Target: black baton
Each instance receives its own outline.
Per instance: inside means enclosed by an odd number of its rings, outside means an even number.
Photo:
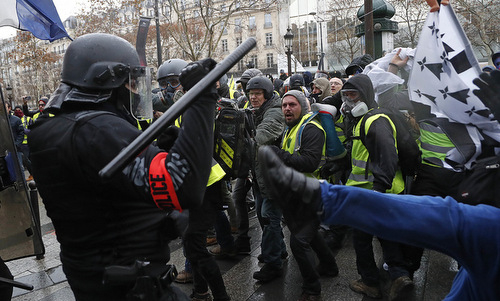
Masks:
[[[26,290],[33,290],[34,288],[32,285],[23,283],[6,278],[2,277],[0,277],[0,283],[5,283],[14,287],[20,288]]]
[[[121,170],[157,138],[161,133],[165,129],[179,117],[198,96],[202,94],[206,87],[212,85],[225,74],[252,49],[256,46],[256,42],[255,38],[249,38],[238,47],[225,59],[221,62],[200,81],[176,102],[159,118],[153,123],[129,145],[125,148],[99,172],[100,177],[107,180]]]

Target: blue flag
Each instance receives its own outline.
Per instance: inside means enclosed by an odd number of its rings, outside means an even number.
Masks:
[[[69,36],[62,23],[52,0],[2,0],[2,8],[0,11],[0,26],[11,26],[18,29],[31,32],[34,36],[40,39],[52,41]]]

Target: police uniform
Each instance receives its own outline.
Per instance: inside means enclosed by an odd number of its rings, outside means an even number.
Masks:
[[[141,134],[123,103],[130,93],[123,83],[129,78],[128,72],[140,64],[134,47],[121,38],[106,34],[88,34],[75,39],[66,52],[63,65],[62,82],[46,110],[53,110],[54,117],[43,115],[37,120],[28,136],[34,176],[48,215],[53,222],[61,249],[60,255],[64,271],[77,300],[124,300],[134,283],[115,285],[102,284],[104,268],[111,265],[132,265],[137,259],[163,265],[170,259],[168,243],[179,235],[172,211],[200,206],[210,171],[210,155],[204,150],[213,146],[213,118],[205,113],[215,109],[216,98],[207,93],[200,97],[184,114],[183,132],[168,153],[151,144],[122,170],[106,180],[100,178],[99,171],[136,138]],[[96,93],[79,88],[93,85]],[[186,295],[176,292],[179,300],[187,300]]]

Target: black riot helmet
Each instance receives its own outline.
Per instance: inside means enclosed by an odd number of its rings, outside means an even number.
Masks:
[[[162,63],[162,64],[158,69],[157,76],[157,80],[172,76],[179,76],[183,68],[185,68],[188,64],[187,62],[181,59],[170,59]]]
[[[135,48],[129,42],[124,39],[114,35],[102,33],[91,33],[79,37],[74,40],[67,49],[64,57],[62,70],[61,81],[70,85],[86,89],[103,90],[118,88],[129,79],[129,74],[135,70],[140,66],[139,57]]]
[[[236,83],[241,83],[243,90],[246,91],[246,86],[249,80],[254,77],[263,75],[263,74],[260,70],[255,68],[251,68],[244,71],[241,76],[240,79],[237,80]]]
[[[264,76],[255,76],[249,80],[246,86],[246,92],[248,92],[253,89],[260,89],[264,90],[264,96],[266,100],[268,100],[272,98],[274,92],[274,88],[273,84],[270,79]]]

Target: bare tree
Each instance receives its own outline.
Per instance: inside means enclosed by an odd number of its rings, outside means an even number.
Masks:
[[[500,32],[500,17],[498,13],[500,9],[500,2],[497,0],[454,0],[452,4],[463,28],[472,45],[482,56],[490,58],[492,54],[499,50],[500,46],[499,40]]]
[[[327,39],[330,46],[326,57],[329,58],[330,65],[340,65],[344,70],[354,57],[361,55],[361,43],[360,38],[356,37],[355,32],[355,26],[361,22],[357,19],[357,13],[363,2],[359,0],[331,0],[328,13],[333,20],[329,21],[328,28],[332,28],[334,30],[329,30]]]
[[[395,8],[396,12],[394,18],[399,24],[399,32],[394,35],[394,47],[402,47],[415,48],[418,43],[418,38],[430,9],[426,2],[421,0],[395,0],[391,2]]]
[[[119,36],[134,44],[136,35],[138,22],[141,15],[144,11],[143,1],[139,0],[127,0],[123,1],[115,0],[88,0],[88,5],[84,11],[76,17],[80,22],[75,31],[76,37],[89,33],[107,33]]]
[[[178,57],[193,61],[198,60],[204,57],[211,57],[219,55],[224,52],[220,44],[222,37],[226,34],[230,26],[242,26],[242,24],[231,24],[233,17],[239,15],[243,15],[258,11],[266,10],[275,5],[279,1],[275,0],[268,1],[264,0],[235,0],[227,1],[199,0],[189,1],[183,0],[177,1],[173,0],[169,0],[167,6],[163,10],[163,15],[166,21],[162,28],[162,34],[164,43],[163,48],[168,48],[167,57]]]
[[[48,51],[45,42],[34,37],[31,33],[24,31],[18,31],[15,39],[16,47],[8,54],[16,63],[16,67],[19,73],[19,78],[23,85],[25,91],[18,91],[24,93],[38,97],[52,92],[59,81],[59,77],[55,78],[53,73],[58,74],[59,69],[56,63],[61,57],[56,53]]]

